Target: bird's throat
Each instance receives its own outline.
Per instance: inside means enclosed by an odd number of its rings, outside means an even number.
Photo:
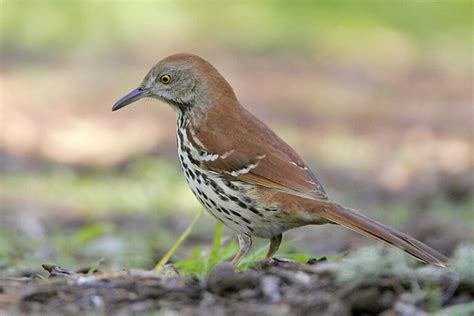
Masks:
[[[176,108],[181,114],[186,114],[184,113],[189,112],[192,107],[192,105],[188,103],[184,103],[173,100],[163,100],[168,103],[172,106]]]

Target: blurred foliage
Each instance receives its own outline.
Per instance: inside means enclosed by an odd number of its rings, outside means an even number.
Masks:
[[[395,248],[385,248],[379,245],[377,246],[360,248],[341,260],[341,268],[337,275],[340,282],[346,282],[350,280],[357,280],[369,283],[373,281],[380,280],[380,277],[394,275],[410,278],[413,268],[418,267],[422,267],[433,280],[438,278],[444,273],[444,269],[449,269],[458,275],[460,279],[470,284],[474,284],[474,271],[472,264],[474,257],[474,245],[465,243],[458,246],[452,259],[451,259],[447,268],[441,268],[423,265],[418,261]]]
[[[441,280],[445,269],[450,269],[454,275],[458,278],[457,282],[461,281],[470,284],[474,284],[474,277],[472,264],[474,257],[474,248],[472,244],[461,245],[456,249],[456,253],[448,268],[439,268],[431,266],[422,266],[420,262],[404,254],[401,250],[392,248],[385,249],[379,246],[362,248],[354,252],[342,259],[337,279],[340,282],[357,281],[368,285],[377,283],[383,278],[394,276],[405,279],[412,283],[413,290],[413,294],[417,297],[426,299],[430,312],[439,312],[439,315],[468,315],[463,311],[468,311],[472,312],[474,307],[472,303],[462,304],[455,309],[449,308],[445,310],[440,310],[443,303],[442,291],[435,281]],[[426,275],[427,284],[423,286],[416,281],[413,277],[413,271],[417,268]]]
[[[456,250],[454,257],[454,265],[455,269],[460,275],[464,280],[468,280],[472,284],[474,284],[474,265],[473,267],[474,259],[474,244],[466,244],[459,246]]]
[[[135,160],[118,173],[116,169],[92,170],[76,170],[69,168],[54,168],[50,170],[45,170],[18,172],[3,172],[0,181],[3,197],[7,200],[16,200],[26,196],[60,208],[79,209],[85,213],[96,216],[110,212],[125,213],[150,212],[171,210],[196,209],[199,205],[181,178],[180,170],[170,163],[162,159],[143,158]]]
[[[381,276],[395,274],[399,276],[408,275],[417,262],[416,260],[406,255],[401,251],[397,249],[389,249],[388,253],[385,257],[383,253],[384,248],[378,246],[372,247],[361,248],[342,260],[342,265],[337,279],[341,282],[346,282],[350,280],[358,280],[368,282],[379,280]]]
[[[470,302],[472,303],[467,303],[456,305],[451,306],[444,309],[434,314],[434,315],[439,316],[461,316],[470,315],[474,314],[474,302]]]
[[[0,230],[0,275],[18,275],[25,272],[38,269],[41,264],[50,262],[57,264],[68,265],[77,269],[84,268],[90,268],[100,260],[102,266],[108,269],[116,270],[128,267],[151,269],[156,261],[156,244],[163,246],[172,244],[173,232],[164,229],[157,220],[156,225],[157,229],[153,232],[149,231],[125,231],[117,229],[114,225],[107,222],[98,222],[82,225],[77,230],[58,227],[48,235],[47,239],[24,236],[18,238],[18,231],[5,227]]]
[[[469,49],[468,39],[470,35],[472,2],[463,0],[441,1],[304,1],[296,3],[292,1],[229,2],[225,1],[28,1],[2,0],[1,45],[16,47],[26,51],[57,54],[63,50],[89,52],[128,48],[138,43],[152,41],[159,45],[170,41],[205,40],[211,38],[216,41],[243,51],[308,53],[317,48],[328,54],[347,54],[346,49],[356,49],[376,39],[386,38],[386,43],[392,42],[392,46],[379,48],[388,52],[403,40],[402,34],[422,47],[429,47],[434,44],[448,47],[459,46]]]

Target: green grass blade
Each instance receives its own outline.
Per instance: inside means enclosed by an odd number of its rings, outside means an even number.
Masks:
[[[213,246],[208,261],[208,271],[219,261],[221,260],[220,255],[220,247],[222,239],[223,233],[223,226],[222,222],[218,221],[216,221],[216,228],[214,237]]]

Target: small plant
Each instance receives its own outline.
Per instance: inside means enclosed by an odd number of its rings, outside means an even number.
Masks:
[[[87,275],[91,275],[98,271],[98,269],[101,264],[105,259],[106,258],[102,258],[98,260],[89,268],[88,272],[87,270]]]
[[[474,284],[474,244],[463,244],[458,247],[455,252],[454,257],[454,263],[453,265],[456,272],[459,273],[460,278],[466,282]]]
[[[381,276],[385,275],[390,276],[396,275],[398,276],[407,275],[414,266],[415,265],[415,261],[396,249],[386,249],[387,253],[384,254],[385,249],[380,246],[362,248],[356,251],[342,260],[340,269],[337,277],[338,281],[343,282],[355,280],[364,281],[371,281],[376,280]]]
[[[200,246],[193,249],[191,254],[187,259],[178,262],[174,264],[183,275],[190,275],[203,276],[209,273],[212,268],[217,264],[222,262],[231,260],[239,250],[237,242],[223,236],[223,224],[217,221],[216,230],[214,237],[213,246],[210,253],[204,252]],[[288,259],[300,262],[305,262],[314,257],[313,255],[300,251],[294,249],[289,242],[285,242],[280,246],[279,256]],[[263,260],[268,250],[268,246],[265,242],[265,244],[250,252],[239,264],[237,268],[240,270],[246,270],[258,262]]]
[[[228,242],[228,238],[222,238],[220,239],[214,239],[214,245],[210,254],[203,251],[201,247],[195,247],[192,251],[190,256],[185,260],[176,263],[175,266],[183,275],[189,275],[204,276],[218,263],[231,259],[238,250],[238,246],[236,242],[232,241],[225,246],[224,245]],[[216,226],[223,226],[220,223]],[[218,232],[221,228],[217,228]],[[216,247],[217,241],[218,243],[218,247]],[[219,237],[219,234],[215,235]]]

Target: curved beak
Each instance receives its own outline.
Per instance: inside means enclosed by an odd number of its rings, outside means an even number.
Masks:
[[[146,96],[146,91],[141,88],[138,88],[133,90],[125,96],[123,97],[114,104],[111,111],[115,111],[140,99]]]

